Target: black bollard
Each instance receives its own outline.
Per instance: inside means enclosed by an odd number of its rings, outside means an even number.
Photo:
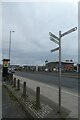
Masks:
[[[14,85],[12,86],[16,87],[16,78],[14,78]]]
[[[40,107],[40,87],[37,87],[36,90],[36,109],[39,109]]]
[[[26,94],[26,82],[24,82],[23,85],[23,95],[25,98]]]
[[[11,86],[13,83],[13,74],[11,72],[9,75],[9,79]]]
[[[17,90],[20,90],[20,80],[18,78],[17,83]]]

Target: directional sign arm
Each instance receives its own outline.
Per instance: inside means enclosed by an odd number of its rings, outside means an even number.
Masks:
[[[51,52],[55,52],[55,51],[59,50],[59,47],[56,48],[51,50]]]
[[[59,46],[59,41],[58,41],[52,37],[50,37],[50,40],[58,44]]]
[[[50,32],[49,31],[49,35],[58,40],[60,39],[55,35]]]
[[[77,30],[77,27],[75,27],[73,28],[62,34],[61,33],[61,37],[62,37],[72,32]]]

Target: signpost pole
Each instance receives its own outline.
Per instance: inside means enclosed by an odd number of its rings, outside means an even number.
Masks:
[[[60,46],[56,48],[51,50],[51,52],[55,52],[55,51],[59,50],[59,114],[61,111],[61,37],[65,37],[64,36],[77,30],[77,27],[75,27],[73,28],[62,34],[61,35],[61,31],[59,31],[59,38],[55,35],[50,32],[49,31],[50,39],[50,40],[54,42]]]
[[[61,111],[61,31],[59,31],[59,114]]]

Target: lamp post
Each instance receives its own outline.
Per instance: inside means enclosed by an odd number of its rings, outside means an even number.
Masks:
[[[65,31],[62,35],[60,30],[59,33],[59,37],[58,37],[50,32],[49,31],[50,39],[50,40],[54,42],[60,46],[56,48],[51,50],[51,52],[55,52],[55,51],[59,50],[59,111],[58,111],[60,114],[61,110],[61,38],[66,35],[71,33],[72,32],[76,31],[77,29],[77,27],[75,27],[71,29],[66,32]]]
[[[10,35],[9,46],[9,59],[10,59],[11,47],[11,33],[16,31],[10,31]],[[9,65],[10,67],[10,62]]]

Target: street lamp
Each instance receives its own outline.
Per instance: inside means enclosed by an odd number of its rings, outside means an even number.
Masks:
[[[60,46],[56,48],[51,50],[51,52],[55,52],[55,51],[59,50],[59,114],[61,111],[61,37],[65,36],[66,35],[71,33],[72,32],[76,31],[77,29],[77,27],[75,27],[71,29],[66,32],[65,31],[62,35],[60,30],[59,33],[59,37],[58,37],[50,32],[49,31],[50,39],[50,40],[54,42]]]
[[[10,60],[10,56],[11,48],[11,33],[16,31],[10,31],[10,36],[9,47],[9,58]],[[10,67],[10,62],[9,65]]]

